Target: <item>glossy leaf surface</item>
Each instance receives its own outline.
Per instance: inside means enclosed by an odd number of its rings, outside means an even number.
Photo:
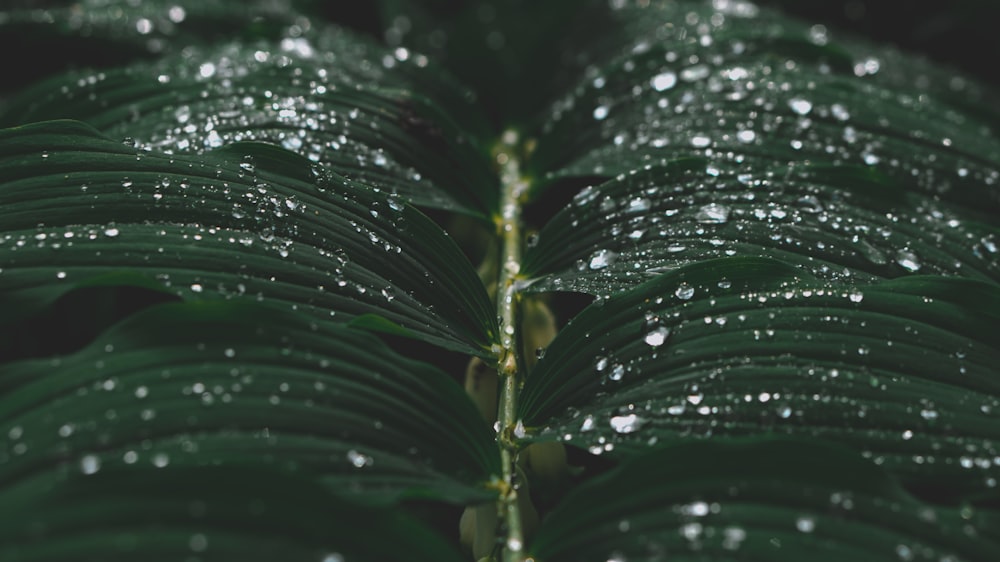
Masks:
[[[396,197],[378,193],[319,168],[280,148],[259,144],[236,145],[197,157],[146,151],[105,138],[89,127],[73,122],[50,122],[5,130],[0,137],[0,169],[7,181],[0,187],[0,203],[5,210],[0,248],[0,287],[9,310],[34,309],[49,304],[91,277],[125,270],[140,274],[186,299],[249,298],[277,302],[319,320],[347,321],[359,315],[377,313],[429,342],[482,355],[487,352],[496,322],[484,289],[458,248],[440,228]],[[5,319],[8,324],[20,317],[16,311]]]
[[[674,560],[835,560],[854,559],[894,561],[923,559],[988,560],[1000,555],[1000,544],[984,535],[991,520],[970,510],[947,509],[923,504],[904,493],[880,470],[840,449],[809,442],[777,440],[684,444],[645,454],[578,488],[544,524],[531,550],[537,559],[549,562],[627,560],[631,561]]]
[[[524,275],[529,278],[528,291],[576,291],[605,296],[613,292],[635,286],[655,276],[692,262],[729,256],[755,256],[776,258],[825,279],[860,282],[919,273],[969,277],[996,282],[1000,277],[1000,257],[997,252],[997,227],[986,218],[967,218],[966,214],[874,169],[861,166],[822,164],[775,165],[773,161],[747,156],[738,167],[691,157],[622,176],[598,186],[584,188],[538,235],[525,260]]]
[[[52,78],[26,90],[9,102],[4,120],[9,125],[56,119],[82,120],[114,138],[128,138],[138,146],[166,153],[199,153],[239,141],[258,141],[279,145],[346,176],[425,207],[457,211],[483,218],[496,208],[496,183],[480,144],[484,129],[482,117],[470,102],[470,95],[421,55],[380,47],[346,30],[332,27],[302,36],[288,36],[278,41],[240,42],[209,48],[191,47],[153,63],[145,61],[127,67],[97,71],[80,71]]]
[[[337,496],[312,481],[254,467],[144,467],[126,471],[109,469],[85,476],[72,476],[51,490],[27,489],[7,490],[0,534],[0,560],[56,561],[71,558],[111,560],[141,560],[169,561],[181,559],[243,560],[280,560],[315,562],[410,560],[415,556],[448,561],[464,560],[455,549],[414,519],[402,513],[359,505]]]
[[[491,432],[457,385],[436,368],[398,356],[371,334],[333,324],[319,325],[286,312],[246,302],[197,302],[164,305],[146,310],[117,325],[81,351],[61,358],[27,360],[0,365],[0,430],[8,438],[0,465],[0,489],[15,494],[19,488],[45,488],[75,474],[90,475],[106,468],[116,470],[172,466],[268,466],[312,477],[340,495],[354,494],[367,501],[392,501],[400,497],[426,497],[458,502],[479,501],[492,497],[485,486],[500,467]]]
[[[553,104],[540,128],[538,151],[532,156],[533,168],[539,175],[612,176],[685,156],[706,156],[714,161],[737,163],[755,155],[781,163],[810,161],[874,167],[883,174],[921,190],[995,212],[1000,202],[998,192],[1000,145],[994,135],[998,121],[993,95],[971,81],[956,80],[940,69],[855,40],[836,40],[824,27],[813,27],[747,2],[622,2],[613,19],[622,26],[619,36],[611,32],[580,55],[590,62],[585,76],[569,94]]]
[[[911,487],[939,496],[952,497],[985,492],[995,487],[1000,468],[996,461],[1000,388],[995,369],[1000,358],[994,326],[1000,317],[1000,296],[995,285],[969,280],[919,276],[856,286],[822,284],[805,276],[801,270],[778,262],[745,258],[701,262],[666,274],[630,292],[599,300],[571,321],[551,345],[528,379],[522,396],[521,416],[535,438],[567,441],[596,453],[626,458],[663,441],[714,439],[728,436],[785,434],[846,444],[895,474]]]

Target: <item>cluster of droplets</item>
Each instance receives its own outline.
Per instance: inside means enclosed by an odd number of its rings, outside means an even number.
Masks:
[[[538,235],[527,256],[536,251],[549,257],[547,276],[531,283],[531,291],[576,290],[600,295],[635,286],[656,275],[696,261],[718,257],[781,254],[782,258],[821,278],[852,282],[917,273],[1000,278],[1000,265],[992,235],[985,236],[975,224],[965,222],[927,196],[912,194],[907,205],[888,211],[871,205],[870,190],[897,190],[893,181],[874,181],[858,169],[840,169],[834,179],[829,168],[811,165],[785,166],[750,157],[738,168],[712,163],[678,170],[676,166],[650,167],[622,175],[602,185],[583,188],[560,214]],[[571,269],[554,269],[570,260],[576,260]],[[568,237],[581,242],[564,243]]]
[[[596,455],[651,446],[666,437],[704,438],[745,432],[749,424],[769,432],[807,435],[838,441],[870,426],[869,448],[864,455],[875,463],[916,475],[927,465],[940,465],[957,474],[973,470],[980,488],[995,488],[1000,469],[1000,449],[976,424],[993,424],[999,398],[982,396],[962,382],[970,375],[990,370],[981,360],[971,361],[968,342],[955,352],[952,371],[923,373],[921,349],[928,345],[922,314],[933,313],[932,300],[912,295],[894,310],[915,320],[899,319],[891,338],[866,338],[870,326],[882,323],[879,311],[892,289],[834,284],[789,285],[770,290],[740,290],[725,278],[713,283],[680,280],[662,284],[657,297],[644,299],[634,341],[615,341],[590,334],[594,341],[607,346],[564,367],[564,375],[578,388],[589,387],[596,398],[593,404],[573,404],[540,432],[581,447]],[[700,356],[701,342],[723,337],[732,346],[757,350],[734,358]],[[905,430],[882,430],[879,420],[890,414]],[[913,397],[903,404],[887,397],[904,390]],[[830,337],[828,333],[849,334],[861,343],[846,344],[843,337]],[[897,450],[899,441],[909,442],[916,452],[901,453]],[[813,330],[800,330],[803,319],[816,322]],[[902,367],[886,368],[902,359],[901,352],[908,354]],[[790,345],[800,346],[795,356],[786,352]],[[947,395],[930,388],[946,384]],[[775,363],[762,369],[754,359]],[[967,411],[970,403],[980,404],[977,412]],[[965,415],[974,416],[976,421],[962,421]],[[938,399],[918,398],[940,394]]]
[[[562,140],[555,152],[538,155],[563,169],[554,175],[615,175],[654,165],[688,154],[738,164],[755,155],[765,155],[779,165],[808,160],[873,169],[935,197],[944,194],[989,199],[995,206],[997,197],[982,189],[996,184],[1000,171],[989,163],[1000,157],[1000,144],[986,127],[974,127],[975,118],[960,107],[970,99],[983,104],[984,94],[966,80],[944,80],[948,74],[923,63],[905,60],[889,49],[876,53],[868,47],[849,43],[839,46],[853,58],[851,62],[832,57],[774,58],[770,37],[797,38],[804,45],[827,46],[831,37],[825,27],[800,24],[766,10],[721,8],[713,4],[699,9],[690,5],[622,6],[623,18],[637,39],[623,44],[620,52],[610,58],[594,60],[577,88],[552,106],[545,132]],[[648,18],[646,10],[664,10],[670,13]],[[707,220],[722,220],[719,214],[704,213]]]

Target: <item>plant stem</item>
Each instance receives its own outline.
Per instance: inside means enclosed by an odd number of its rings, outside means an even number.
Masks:
[[[500,322],[501,349],[498,354],[498,369],[501,379],[501,389],[498,419],[499,428],[498,439],[503,467],[504,491],[498,507],[500,519],[507,531],[503,554],[504,562],[518,562],[524,559],[521,553],[524,542],[516,479],[516,446],[514,441],[516,405],[520,384],[516,346],[515,329],[517,306],[517,296],[514,289],[514,283],[520,271],[522,238],[521,231],[521,213],[522,199],[527,191],[528,183],[522,176],[516,147],[517,133],[508,130],[502,137],[502,141],[495,152],[496,160],[499,165],[502,190],[500,213],[496,220],[499,235],[502,241],[501,264],[497,289],[497,311]]]

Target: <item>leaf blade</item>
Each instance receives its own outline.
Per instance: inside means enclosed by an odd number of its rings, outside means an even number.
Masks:
[[[5,298],[17,300],[19,292],[45,290],[42,307],[89,277],[125,269],[141,273],[185,298],[231,298],[249,295],[283,301],[322,319],[341,313],[345,320],[375,311],[435,344],[485,356],[496,328],[489,301],[471,266],[451,239],[427,218],[402,202],[325,172],[312,173],[308,161],[275,147],[244,145],[198,158],[142,151],[108,140],[84,125],[51,122],[3,130],[1,166],[10,179],[0,191],[5,206],[2,285]]]

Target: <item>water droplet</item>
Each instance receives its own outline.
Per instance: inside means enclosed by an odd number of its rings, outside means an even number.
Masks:
[[[347,452],[346,456],[349,462],[356,468],[362,468],[373,464],[373,460],[372,457],[362,454],[357,451],[352,449]]]
[[[666,340],[670,333],[670,329],[665,326],[661,326],[647,333],[644,339],[645,343],[653,347],[660,347]]]
[[[800,532],[807,533],[811,533],[815,528],[815,520],[810,517],[799,517],[796,521],[796,527]]]
[[[589,268],[593,270],[603,269],[613,264],[618,256],[618,253],[611,250],[602,249],[595,252],[590,256],[589,263]]]
[[[80,468],[82,473],[86,475],[92,475],[99,471],[101,463],[99,457],[92,454],[84,455],[80,460]]]
[[[630,200],[625,210],[628,213],[636,213],[648,211],[650,208],[651,203],[649,199],[641,197],[637,197]]]
[[[165,453],[156,453],[152,458],[152,464],[158,468],[162,468],[166,467],[169,463],[169,456]]]
[[[675,73],[671,71],[665,71],[653,77],[650,82],[652,86],[656,91],[661,92],[673,88],[677,82],[677,77]]]
[[[680,74],[681,80],[691,82],[708,77],[711,71],[707,65],[699,64],[683,69]]]
[[[208,545],[208,541],[207,537],[203,534],[198,533],[191,536],[189,540],[189,548],[194,552],[202,552],[206,550]]]
[[[722,547],[728,550],[735,550],[740,548],[741,543],[745,540],[747,535],[745,530],[739,527],[727,527],[723,529],[723,540]]]
[[[709,224],[721,224],[727,222],[729,217],[730,209],[726,206],[715,203],[711,203],[701,206],[695,216],[696,220],[700,223]]]
[[[606,106],[602,105],[595,108],[593,112],[593,116],[595,120],[604,120],[608,115],[610,109]]]
[[[811,102],[802,98],[794,98],[788,101],[789,106],[797,115],[807,115],[812,110],[813,106]]]
[[[104,231],[105,236],[111,237],[115,237],[119,235],[120,233],[119,229],[115,227],[112,226],[107,228]]]
[[[896,255],[896,262],[905,269],[910,272],[916,272],[922,267],[916,254],[906,249],[900,249]]]
[[[614,431],[621,433],[632,433],[640,429],[646,422],[646,420],[634,414],[625,415],[625,416],[615,416],[610,419],[610,424]]]
[[[696,148],[705,148],[711,145],[711,140],[709,137],[702,135],[697,135],[692,137],[690,141],[692,146]]]
[[[756,133],[752,130],[742,130],[737,133],[737,140],[743,143],[749,143],[753,142],[756,138]]]
[[[687,283],[681,283],[678,287],[675,292],[676,297],[682,300],[689,300],[694,296],[695,292],[695,288]]]
[[[339,553],[331,553],[326,555],[322,558],[321,562],[345,562],[345,558]]]
[[[849,119],[850,115],[847,109],[843,105],[834,103],[830,108],[831,115],[836,119],[840,121],[845,121]]]
[[[523,544],[521,540],[515,537],[509,537],[506,543],[507,548],[512,552],[519,552],[523,549]]]
[[[864,296],[862,292],[856,290],[849,293],[849,299],[851,302],[858,303],[862,302]]]

